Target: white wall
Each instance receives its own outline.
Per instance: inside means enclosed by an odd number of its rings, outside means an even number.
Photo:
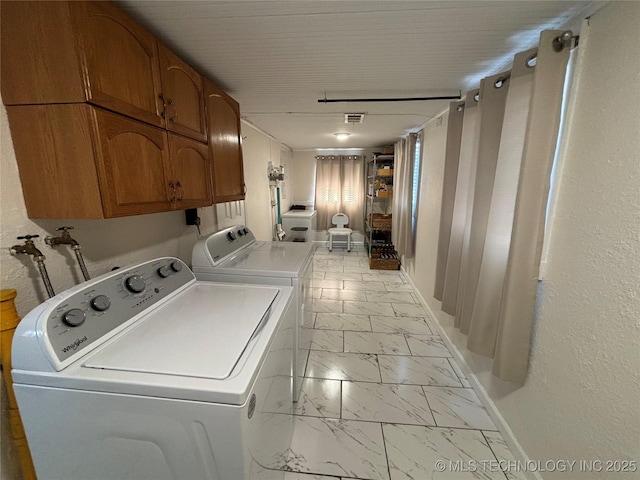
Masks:
[[[427,126],[425,133],[425,148],[419,218],[418,245],[415,261],[406,267],[417,287],[469,364],[530,458],[536,460],[593,460],[640,459],[640,380],[640,329],[640,234],[640,90],[637,85],[640,74],[640,5],[636,2],[612,2],[592,17],[589,25],[582,28],[565,149],[566,153],[553,224],[553,236],[549,239],[548,262],[545,279],[541,282],[528,379],[523,387],[500,381],[491,375],[491,361],[464,349],[466,338],[452,328],[451,317],[440,311],[440,304],[433,297],[446,127]],[[544,479],[638,478],[638,473],[592,473],[576,471],[572,473],[544,473]]]
[[[315,181],[316,163],[315,156],[319,154],[318,152],[309,150],[294,150],[293,153],[292,161],[295,166],[292,178],[293,183],[292,190],[292,203],[312,206],[315,201]]]
[[[271,205],[270,197],[271,193],[268,177],[268,165],[270,161],[276,166],[285,164],[285,175],[291,176],[292,164],[291,160],[291,150],[252,126],[243,122],[242,127],[244,166],[244,173],[247,190],[245,205],[246,209],[246,223],[253,232],[258,240],[268,241],[273,239],[274,226],[276,222],[276,210]],[[285,198],[281,201],[282,211],[287,211],[290,205],[291,191],[291,180],[285,180],[283,189]],[[275,201],[275,194],[272,199]]]

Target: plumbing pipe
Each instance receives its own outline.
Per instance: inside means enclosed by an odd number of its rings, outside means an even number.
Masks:
[[[280,226],[282,224],[281,209],[281,202],[280,187],[276,187],[277,201],[277,222]]]
[[[276,237],[279,241],[283,241],[286,235],[282,227],[282,223],[280,199],[280,187],[276,187],[276,193],[277,201],[276,199],[277,207],[277,220],[276,233]]]
[[[75,253],[78,264],[83,275],[85,281],[87,281],[91,278],[86,267],[81,251],[81,247],[78,245],[72,247]]]
[[[9,249],[12,255],[21,254],[31,255],[36,263],[47,293],[50,298],[54,297],[55,295],[44,261],[46,257],[36,248],[32,239],[40,237],[37,235],[26,235],[17,237],[18,240],[25,239],[25,245],[15,245]]]
[[[34,258],[43,281],[46,290],[48,294],[49,298],[56,296],[54,291],[44,263],[45,256],[40,256]]]

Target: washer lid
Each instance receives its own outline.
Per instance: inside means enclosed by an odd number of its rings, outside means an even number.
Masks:
[[[249,275],[271,277],[299,278],[304,274],[303,268],[312,256],[313,246],[309,243],[275,242],[264,242],[257,242],[237,255],[221,263],[214,268],[194,268],[194,272],[199,273],[211,272],[238,275]]]
[[[279,291],[273,288],[255,288],[239,285],[196,283],[183,294],[150,314],[129,331],[88,360],[83,366],[93,368],[215,379],[224,379],[229,376],[252,338],[269,318],[271,306]]]
[[[315,210],[289,210],[288,212],[282,213],[281,217],[288,218],[295,218],[312,219],[316,215],[317,211]]]

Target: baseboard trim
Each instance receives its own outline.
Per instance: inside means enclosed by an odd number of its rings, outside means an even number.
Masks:
[[[406,280],[413,288],[414,292],[422,305],[431,317],[432,323],[435,327],[462,370],[467,379],[489,414],[516,459],[524,464],[531,461],[518,441],[515,435],[502,415],[499,411],[463,356],[442,327],[431,309],[405,269],[402,264],[401,271]],[[538,472],[528,472],[522,472],[529,480],[544,480]]]

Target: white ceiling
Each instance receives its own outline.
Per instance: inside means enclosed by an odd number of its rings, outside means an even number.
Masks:
[[[153,1],[121,0],[119,4],[154,32],[179,54],[238,100],[243,118],[293,149],[349,147],[373,147],[389,144],[443,112],[450,101],[395,102],[391,103],[317,103],[320,98],[376,98],[454,95],[477,86],[480,78],[509,67],[513,54],[536,45],[540,30],[574,24],[595,8],[592,1],[407,1],[403,0],[283,1]],[[368,113],[362,125],[344,125],[344,113]],[[352,135],[342,143],[333,135],[338,132],[348,132]]]

